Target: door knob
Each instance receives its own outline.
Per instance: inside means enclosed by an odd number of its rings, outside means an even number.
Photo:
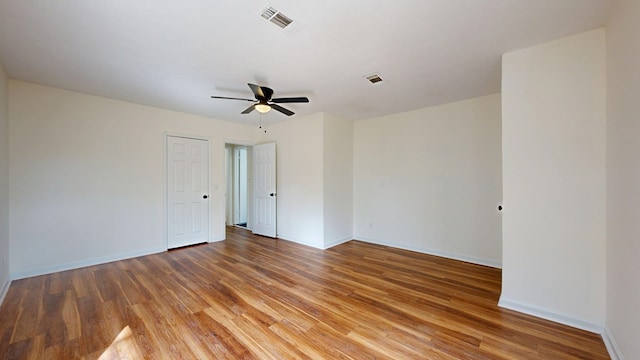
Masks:
[[[203,199],[207,199],[208,197],[208,195],[203,195]]]
[[[271,198],[272,197],[275,196],[275,193],[270,193]]]

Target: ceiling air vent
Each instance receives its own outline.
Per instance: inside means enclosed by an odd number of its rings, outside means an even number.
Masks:
[[[277,10],[271,7],[267,7],[262,13],[261,16],[266,19],[283,29],[290,25],[294,21]]]
[[[271,7],[265,8],[261,16],[266,19],[268,20],[272,18],[278,11],[275,9]]]
[[[373,74],[365,75],[364,78],[372,84],[374,85],[378,85],[382,84],[384,80],[382,78],[379,73],[371,73]]]

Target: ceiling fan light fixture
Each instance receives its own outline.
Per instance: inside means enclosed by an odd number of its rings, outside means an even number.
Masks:
[[[271,110],[271,106],[267,104],[256,104],[255,107],[256,110],[261,113],[266,113],[270,111]]]

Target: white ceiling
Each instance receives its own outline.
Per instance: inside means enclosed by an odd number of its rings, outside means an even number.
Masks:
[[[260,0],[54,0],[0,0],[0,60],[11,78],[127,101],[222,119],[250,123],[257,122],[258,113],[239,115],[250,103],[238,101],[210,99],[210,95],[253,98],[247,82],[273,87],[275,97],[308,96],[310,104],[284,104],[298,116],[324,111],[350,119],[369,118],[500,92],[501,55],[506,52],[603,26],[612,0],[281,0],[267,2]],[[294,20],[297,31],[291,34],[262,18],[260,14],[268,4]],[[361,76],[378,71],[386,81],[374,87]],[[278,121],[286,119],[284,115],[271,111],[265,120]]]

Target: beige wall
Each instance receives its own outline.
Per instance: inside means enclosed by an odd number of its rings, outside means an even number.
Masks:
[[[501,219],[497,207],[501,200],[501,135],[500,94],[495,94],[474,99],[356,122],[354,126],[354,235],[357,239],[499,267],[501,258]]]
[[[277,164],[277,231],[278,237],[299,243],[319,248],[324,246],[324,223],[323,146],[324,116],[321,112],[308,116],[298,117],[271,125],[267,127],[267,133],[262,136],[262,142],[276,142]]]
[[[294,119],[268,126],[266,135],[254,126],[242,125],[87,95],[19,81],[10,81],[11,127],[11,181],[16,184],[12,189],[11,209],[12,275],[17,278],[160,251],[166,248],[164,235],[164,134],[172,133],[203,137],[211,140],[211,197],[212,241],[224,239],[225,141],[251,144],[272,141],[277,142],[278,216],[278,234],[281,238],[321,248],[351,239],[351,122],[322,113]],[[47,249],[37,253],[32,249]]]
[[[295,118],[268,126],[267,133],[263,135],[261,141],[266,142],[277,142],[277,229],[278,237],[318,248],[326,248],[352,239],[352,182],[351,178],[352,160],[352,134],[353,122],[325,113],[318,113],[308,116]]]
[[[640,2],[636,0],[623,0],[616,3],[607,24],[607,72],[608,82],[607,165],[607,331],[620,358],[631,359],[640,359],[640,281],[637,277],[640,273],[640,77]]]
[[[165,131],[211,139],[211,168],[210,211],[212,222],[211,242],[225,238],[224,217],[224,139],[254,141],[258,133],[254,127],[97,97],[24,82],[11,80],[9,84],[10,128],[10,174],[11,190],[10,209],[11,273],[16,278],[166,250],[164,219],[165,183]]]
[[[344,119],[330,114],[324,113],[324,223],[324,244],[325,248],[353,239],[353,121]]]
[[[603,28],[503,55],[502,81],[503,189],[505,211],[503,217],[503,277],[501,305],[586,329],[599,332],[605,319],[605,124],[606,117],[605,34]]]
[[[8,79],[5,71],[0,63],[0,305],[8,288],[10,278],[9,233],[9,136],[8,103]]]

